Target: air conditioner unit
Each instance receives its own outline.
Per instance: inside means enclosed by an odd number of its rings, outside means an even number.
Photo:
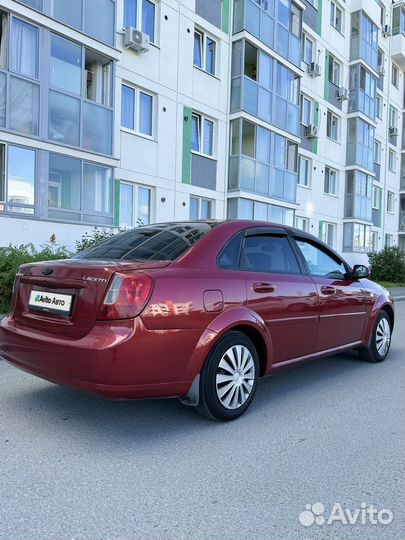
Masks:
[[[308,138],[317,138],[319,133],[319,129],[316,125],[312,124],[311,124],[307,126],[305,132],[305,137]]]
[[[399,131],[397,127],[389,127],[389,136],[394,137],[394,136],[398,136]]]
[[[321,75],[321,67],[319,63],[315,62],[311,62],[308,67],[308,74],[312,77],[316,77]]]
[[[391,34],[391,29],[390,25],[386,24],[387,25],[384,25],[382,34],[383,34],[384,37],[389,37]]]
[[[149,51],[150,47],[150,39],[149,35],[142,32],[133,27],[127,27],[125,30],[125,48],[131,48],[139,54]]]
[[[338,100],[342,100],[340,101],[347,100],[349,97],[349,93],[348,89],[344,87],[340,87],[338,91],[338,97],[337,95]]]
[[[377,69],[377,71],[380,77],[383,77],[385,74],[385,70],[383,65],[379,65]]]

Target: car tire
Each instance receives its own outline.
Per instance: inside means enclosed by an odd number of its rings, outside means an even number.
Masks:
[[[200,375],[200,389],[199,402],[197,409],[201,414],[209,418],[222,421],[228,421],[236,419],[246,412],[252,401],[256,391],[259,375],[259,359],[257,351],[252,341],[243,333],[236,331],[230,331],[213,348],[207,358]]]
[[[392,325],[389,317],[385,311],[380,311],[376,319],[371,337],[368,346],[360,351],[360,355],[363,360],[374,363],[378,363],[383,361],[387,358],[390,348],[391,343]]]

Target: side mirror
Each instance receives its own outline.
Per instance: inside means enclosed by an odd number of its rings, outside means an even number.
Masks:
[[[358,279],[367,278],[371,275],[368,267],[364,265],[355,265],[352,272],[352,275],[354,279]]]

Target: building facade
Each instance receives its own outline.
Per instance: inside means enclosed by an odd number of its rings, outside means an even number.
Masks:
[[[345,255],[352,262],[367,262],[367,252],[398,244],[405,250],[405,102],[404,81],[405,59],[405,3],[386,0],[79,0],[0,0],[0,244],[45,243],[54,232],[58,243],[73,248],[75,241],[94,227],[128,227],[160,221],[215,218],[251,218],[293,225],[311,232]]]

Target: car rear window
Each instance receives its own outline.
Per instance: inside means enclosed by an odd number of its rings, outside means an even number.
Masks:
[[[87,259],[118,260],[148,260],[173,261],[185,252],[213,228],[218,223],[214,222],[192,222],[188,223],[173,223],[144,226],[122,233],[93,247],[86,251],[78,254],[75,258]]]

